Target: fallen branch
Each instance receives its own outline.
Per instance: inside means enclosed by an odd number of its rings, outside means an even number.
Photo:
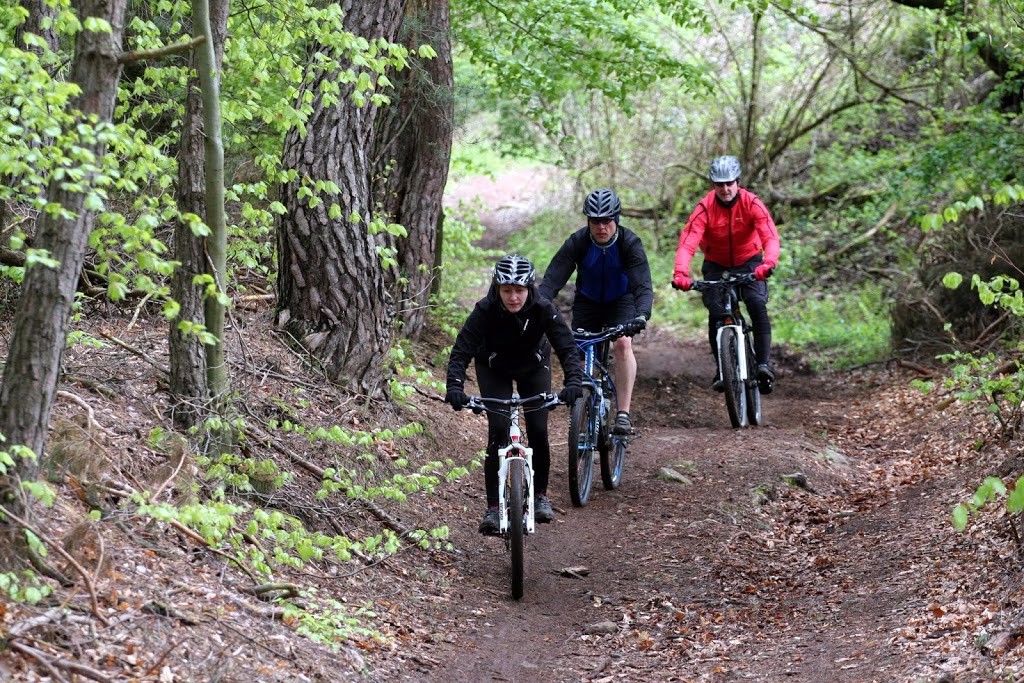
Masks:
[[[241,569],[247,574],[254,584],[258,582],[258,580],[254,573],[240,561],[217,548],[213,547],[205,538],[179,521],[173,519],[168,522],[171,526],[190,538],[204,546],[212,552],[221,556]]]
[[[137,356],[164,374],[170,376],[170,370],[164,367],[157,361],[144,352],[117,338],[105,332],[101,332],[100,336],[110,341]]]
[[[89,427],[100,431],[109,436],[113,437],[117,436],[115,433],[105,428],[96,420],[94,410],[85,400],[70,392],[62,390],[57,390],[56,396],[69,400],[77,404],[86,411]]]
[[[15,515],[5,507],[0,504],[0,513],[34,534],[42,542],[51,547],[73,567],[83,579],[90,596],[93,615],[105,626],[109,626],[109,622],[100,612],[95,588],[91,576],[60,544],[56,543],[35,528],[28,522]]]

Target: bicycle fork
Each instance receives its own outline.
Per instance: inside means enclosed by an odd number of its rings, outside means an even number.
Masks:
[[[747,338],[741,325],[737,324],[723,324],[718,327],[716,341],[716,346],[718,350],[718,377],[724,377],[723,370],[723,350],[722,337],[725,330],[730,329],[735,330],[735,337],[737,346],[736,351],[738,358],[739,378],[745,386],[750,376],[747,360]]]
[[[524,478],[527,483],[525,521],[524,528],[527,535],[535,532],[534,507],[534,475],[532,467],[532,459],[533,449],[514,442],[498,451],[500,465],[498,477],[499,511],[499,527],[502,534],[508,533],[509,527],[509,512],[507,502],[505,498],[505,489],[510,462],[522,461],[524,470]],[[513,514],[525,514],[519,511],[513,511]]]

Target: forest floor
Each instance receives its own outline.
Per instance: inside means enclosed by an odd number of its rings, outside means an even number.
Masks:
[[[984,414],[939,391],[929,396],[910,385],[928,369],[894,362],[840,374],[814,375],[780,348],[777,390],[764,398],[764,427],[732,430],[722,397],[709,389],[713,372],[706,342],[652,327],[634,339],[640,373],[632,411],[640,438],[631,444],[621,487],[605,492],[598,483],[588,505],[574,509],[569,500],[564,466],[566,411],[552,412],[552,499],[558,515],[527,539],[525,596],[516,602],[509,596],[509,556],[501,540],[475,533],[485,503],[480,470],[399,504],[319,501],[317,471],[340,461],[344,448],[313,439],[254,430],[246,452],[275,459],[295,477],[275,494],[232,497],[292,515],[311,528],[363,538],[377,531],[449,526],[449,544],[423,550],[403,531],[398,551],[383,558],[278,568],[269,582],[227,561],[228,543],[214,551],[188,530],[128,513],[126,490],[147,491],[157,500],[186,504],[192,467],[180,468],[150,437],[155,427],[167,428],[166,341],[161,325],[97,309],[87,320],[90,333],[108,343],[101,349],[70,348],[54,416],[52,447],[89,410],[94,467],[81,475],[105,484],[92,490],[65,480],[57,504],[39,514],[43,541],[77,556],[79,568],[61,566],[75,581],[36,606],[0,602],[0,681],[441,681],[466,682],[761,681],[918,682],[1016,681],[1024,675],[1024,596],[1021,585],[1021,556],[998,505],[984,509],[962,534],[952,528],[949,512],[989,474],[1020,476],[1020,444],[999,444]],[[237,310],[232,321],[232,376],[251,425],[287,418],[302,424],[366,429],[418,421],[427,433],[410,441],[364,448],[369,468],[385,469],[401,454],[418,463],[447,457],[464,464],[484,446],[485,418],[449,409],[436,391],[422,388],[400,407],[345,396],[318,380],[271,330],[270,303],[256,298]],[[416,361],[443,379],[443,363],[435,360],[448,341],[432,333]],[[293,601],[323,616],[310,622],[273,601],[293,584],[306,587]],[[85,517],[96,506],[107,510],[101,522]],[[344,641],[323,634],[347,631]]]

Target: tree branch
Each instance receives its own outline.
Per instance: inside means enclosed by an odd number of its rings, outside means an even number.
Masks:
[[[197,36],[188,41],[150,50],[144,50],[126,53],[123,53],[118,60],[121,64],[131,63],[141,61],[153,61],[158,60],[166,56],[187,52],[193,49],[197,46],[205,42],[207,36]]]

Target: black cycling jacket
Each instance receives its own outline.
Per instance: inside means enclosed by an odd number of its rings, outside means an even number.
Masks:
[[[468,365],[471,359],[513,377],[534,369],[548,359],[553,348],[562,366],[566,385],[581,385],[583,377],[578,350],[569,327],[562,316],[549,300],[539,295],[536,286],[531,286],[527,302],[516,314],[510,313],[501,302],[496,286],[492,284],[488,294],[478,301],[458,334],[451,352],[447,372],[447,388],[464,387]]]
[[[577,278],[577,294],[589,291],[600,291],[605,287],[605,283],[583,282],[587,277],[598,278],[611,282],[617,273],[586,272],[584,264],[591,247],[595,245],[588,228],[584,227],[569,236],[552,259],[538,288],[542,297],[552,300],[566,283],[574,270],[578,271]],[[619,249],[618,262],[628,281],[627,288],[634,295],[636,311],[650,321],[654,296],[648,260],[640,237],[630,230],[619,224],[614,242],[607,249]]]

